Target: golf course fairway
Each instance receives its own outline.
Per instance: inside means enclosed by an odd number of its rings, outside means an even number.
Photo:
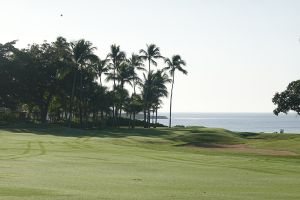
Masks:
[[[217,200],[250,199],[263,200],[270,199],[275,200],[300,199],[300,135],[294,134],[270,134],[236,133],[223,129],[201,128],[179,128],[169,129],[165,128],[149,129],[139,128],[132,130],[126,128],[97,130],[85,130],[71,129],[52,125],[46,126],[21,125],[0,128],[0,200],[44,200],[48,199],[55,200],[71,199],[76,200],[96,200],[100,199],[129,200],[207,199]]]

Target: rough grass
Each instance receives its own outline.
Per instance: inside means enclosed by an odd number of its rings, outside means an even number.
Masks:
[[[300,137],[296,135],[288,135],[237,133],[221,129],[197,128],[193,127],[187,128],[147,130],[143,129],[132,130],[124,129],[117,130],[113,129],[86,131],[64,128],[55,126],[49,127],[35,127],[22,125],[0,129],[0,199],[15,200],[52,199],[56,200],[69,199],[194,199],[300,199],[300,148]],[[217,151],[213,148],[202,148],[200,144],[234,145],[239,144],[246,145],[250,148],[291,151],[296,153],[296,156],[271,156],[258,154],[251,152],[240,152],[233,149],[229,151]],[[193,149],[189,145],[194,145]]]

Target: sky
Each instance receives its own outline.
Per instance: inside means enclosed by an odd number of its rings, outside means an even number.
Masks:
[[[178,112],[271,112],[275,107],[271,100],[275,92],[283,91],[290,82],[299,79],[300,71],[300,1],[293,0],[150,0],[65,0],[0,0],[0,44],[18,39],[17,47],[25,47],[30,43],[41,43],[45,40],[50,42],[55,40],[57,36],[62,36],[71,41],[83,38],[90,41],[98,48],[96,54],[103,58],[108,52],[111,44],[118,44],[129,55],[133,52],[137,52],[148,44],[153,43],[160,47],[163,56],[170,57],[175,54],[180,54],[187,64],[186,68],[188,75],[177,73],[175,79],[173,102],[173,111]],[[164,105],[161,111],[168,111],[169,99],[164,99]],[[158,68],[165,67],[161,61]]]

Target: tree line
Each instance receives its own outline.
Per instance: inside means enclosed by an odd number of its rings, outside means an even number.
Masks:
[[[168,97],[169,93],[166,85],[171,83],[170,100],[170,116],[169,127],[171,127],[172,97],[176,71],[187,74],[184,68],[186,64],[179,54],[168,58],[162,56],[159,48],[154,44],[147,45],[145,49],[141,49],[138,53],[127,54],[116,44],[111,45],[110,51],[105,58],[101,58],[95,54],[96,47],[89,41],[82,39],[70,42],[66,38],[58,37],[53,43],[45,41],[41,44],[31,44],[21,49],[15,47],[16,41],[0,44],[0,107],[14,111],[21,111],[27,113],[26,118],[46,123],[48,119],[52,122],[62,122],[70,126],[77,124],[82,128],[87,127],[90,123],[94,126],[105,123],[115,127],[122,125],[124,112],[128,117],[130,127],[134,128],[137,121],[135,116],[139,113],[143,113],[143,126],[148,129],[151,125],[151,120],[156,119],[152,126],[156,127],[158,110],[162,105],[162,99]],[[163,60],[165,65],[158,67],[158,60]]]

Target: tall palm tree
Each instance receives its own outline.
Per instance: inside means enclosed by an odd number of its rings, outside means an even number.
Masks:
[[[111,44],[111,49],[109,54],[108,55],[108,59],[109,57],[112,62],[111,64],[112,68],[111,67],[112,71],[111,75],[115,78],[113,78],[113,88],[114,100],[112,101],[115,101],[116,82],[117,78],[116,77],[116,73],[119,66],[124,59],[125,61],[126,56],[125,52],[121,51],[119,46],[115,44],[113,44],[112,46]],[[113,121],[114,125],[115,125],[118,112],[117,111],[115,106],[115,102],[113,102]]]
[[[138,76],[136,72],[136,70],[145,71],[144,65],[142,61],[142,58],[138,55],[133,53],[129,59],[128,60],[129,65],[133,68],[132,74],[133,78],[132,83],[133,81],[133,87],[134,91],[131,98],[131,101],[135,101],[136,99],[136,84],[137,86],[140,82],[141,84],[141,80]],[[132,117],[133,123],[132,128],[134,128],[135,121],[136,115],[136,110],[133,109],[138,108],[137,106],[132,106],[132,112],[133,116]],[[134,103],[133,105],[135,105]]]
[[[131,86],[133,86],[132,82],[134,81],[134,77],[136,77],[135,70],[134,72],[134,67],[133,67],[126,61],[124,61],[120,64],[117,75],[117,79],[120,84],[121,93],[124,93],[124,87],[126,83],[130,85]],[[119,116],[121,116],[121,114],[122,106],[124,105],[123,102],[125,99],[124,95],[121,95],[121,97],[119,105]]]
[[[102,86],[102,74],[107,73],[109,70],[109,60],[110,59],[106,58],[102,60],[99,58],[94,64],[93,66],[96,73],[100,81],[100,86]]]
[[[60,81],[65,81],[65,77],[71,73],[69,72],[73,72],[72,52],[70,47],[70,43],[64,38],[62,37],[58,37],[55,42],[52,43],[53,46],[56,52],[57,57],[59,61],[58,64],[60,68],[57,75]],[[60,95],[60,97],[62,100],[62,105],[64,109],[64,118],[66,122],[68,119],[68,113],[69,107],[68,109],[69,103],[68,105],[69,94],[66,90],[65,92],[65,88],[61,88],[59,91]]]
[[[146,50],[142,49],[140,51],[141,56],[140,56],[143,60],[148,61],[148,75],[150,72],[151,68],[151,64],[154,64],[152,65],[157,66],[157,62],[154,60],[159,59],[164,57],[161,55],[159,47],[158,47],[154,44],[150,44],[149,46],[148,44]]]
[[[116,73],[115,77],[113,74],[107,74],[107,76],[106,81],[110,81],[115,80],[113,81],[118,81],[119,84],[116,86],[115,93],[118,98],[116,98],[116,111],[118,111],[118,114],[120,118],[121,116],[122,107],[123,107],[126,94],[128,93],[125,88],[125,84],[130,84],[128,85],[132,86],[132,82],[134,78],[137,75],[134,73],[134,69],[127,61],[123,61],[119,66],[116,72]]]
[[[133,80],[133,84],[134,94],[136,94],[136,86],[137,84],[140,80],[141,79],[137,76],[136,71],[137,70],[145,71],[144,65],[142,61],[142,58],[140,56],[133,53],[129,59],[128,60],[129,65],[133,68],[132,75]]]
[[[72,43],[71,44],[72,52],[72,56],[74,64],[74,74],[72,88],[70,104],[69,121],[69,126],[71,126],[72,117],[73,105],[75,89],[76,85],[77,75],[78,71],[80,71],[80,102],[79,100],[80,106],[80,124],[82,127],[82,107],[81,103],[82,99],[82,78],[83,70],[87,65],[93,61],[97,60],[97,56],[92,52],[97,48],[92,45],[92,43],[83,39],[81,39]]]
[[[161,98],[169,96],[168,95],[168,91],[166,85],[166,84],[171,82],[171,80],[167,74],[162,70],[158,70],[154,75],[155,77],[153,85],[153,90],[151,97],[152,95],[152,99],[151,103],[153,108],[153,113],[156,112],[155,121],[154,127],[156,127],[157,121],[157,112],[162,102]]]
[[[177,71],[181,72],[186,75],[187,73],[187,71],[186,70],[182,68],[182,66],[186,66],[186,62],[179,56],[181,55],[175,55],[173,56],[172,56],[171,60],[167,58],[165,60],[168,66],[165,68],[163,69],[168,70],[169,70],[170,74],[172,78],[171,94],[170,99],[170,103],[169,124],[169,128],[171,128],[172,116],[172,106],[173,88],[175,79],[175,71]]]
[[[157,62],[155,60],[160,58],[164,58],[161,55],[159,47],[158,47],[154,44],[150,44],[149,46],[148,44],[146,50],[142,49],[140,51],[141,56],[140,56],[143,60],[148,61],[148,80],[149,78],[149,77],[151,69],[151,63],[155,66],[157,66]],[[146,92],[144,102],[145,103],[144,114],[144,121],[145,127],[149,127],[150,121],[150,105],[148,101],[148,95]],[[148,111],[148,116],[147,118],[146,116],[146,111]],[[146,122],[147,121],[148,121],[148,126]],[[147,119],[146,121],[146,117]]]

